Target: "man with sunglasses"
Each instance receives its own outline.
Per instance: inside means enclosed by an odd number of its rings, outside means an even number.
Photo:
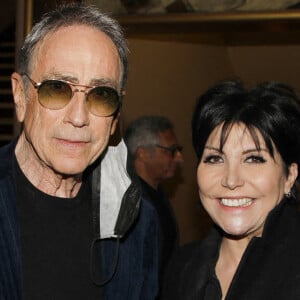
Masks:
[[[17,119],[23,124],[19,139],[0,149],[0,299],[94,299],[125,300],[154,299],[157,291],[157,246],[155,210],[145,201],[141,201],[139,192],[128,176],[126,170],[126,148],[122,140],[117,146],[108,146],[110,137],[115,131],[120,112],[127,71],[127,46],[121,29],[118,23],[94,7],[81,4],[67,4],[46,14],[26,38],[20,53],[19,70],[11,75]]]
[[[159,254],[160,276],[160,281],[162,280],[164,271],[171,255],[178,245],[178,232],[177,223],[171,206],[162,188],[161,184],[168,179],[174,177],[176,169],[183,163],[182,148],[178,143],[174,130],[173,125],[166,117],[150,115],[148,116],[143,116],[133,121],[128,127],[125,132],[124,139],[128,147],[129,157],[129,169],[140,185],[145,199],[146,199],[155,207],[159,222]]]

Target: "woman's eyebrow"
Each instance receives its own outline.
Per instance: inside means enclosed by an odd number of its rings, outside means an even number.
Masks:
[[[259,149],[255,148],[251,148],[246,150],[245,151],[244,149],[243,154],[246,154],[256,152],[264,152],[269,153],[269,151],[265,148],[261,148]]]
[[[220,153],[224,152],[220,150],[222,149],[212,146],[208,146],[210,145],[206,146],[205,145],[204,149],[213,150],[218,152],[222,152]]]

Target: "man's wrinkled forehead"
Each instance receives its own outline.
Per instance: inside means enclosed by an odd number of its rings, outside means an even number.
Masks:
[[[39,53],[39,51],[43,46],[46,42],[51,44],[51,39],[53,39],[55,35],[61,31],[66,31],[66,34],[68,34],[68,31],[72,32],[76,31],[76,28],[85,28],[94,30],[97,34],[97,31],[100,35],[104,35],[107,39],[113,46],[118,56],[119,62],[121,68],[121,61],[120,56],[118,52],[118,50],[113,40],[104,32],[100,30],[100,29],[93,26],[79,23],[73,23],[71,24],[58,26],[49,31],[42,37],[39,40],[35,45],[30,55],[30,58],[28,66],[29,66],[29,71],[31,72],[34,67],[39,55],[43,56],[43,52]],[[80,45],[80,36],[79,34],[74,43],[74,46],[78,45],[78,42]]]

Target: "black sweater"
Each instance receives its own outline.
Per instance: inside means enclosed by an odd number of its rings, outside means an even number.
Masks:
[[[295,206],[290,204],[284,199],[278,206],[271,211],[266,221],[263,233],[261,238],[253,238],[246,249],[232,281],[225,299],[230,300],[295,300],[300,299],[300,216]],[[218,253],[221,240],[221,236],[217,230],[213,230],[205,240],[199,242],[195,242],[182,247],[179,252],[175,255],[169,266],[165,279],[163,299],[194,300],[220,300],[222,296],[219,283],[215,275],[215,265],[218,257]]]

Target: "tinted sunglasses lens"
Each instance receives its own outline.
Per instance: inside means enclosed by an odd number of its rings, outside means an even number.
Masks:
[[[108,116],[112,115],[116,112],[119,107],[120,102],[119,100],[119,96],[117,92],[117,91],[110,87],[99,86],[92,89],[88,92],[87,97],[87,104],[90,112],[98,116]]]
[[[60,109],[66,106],[72,97],[72,91],[71,86],[67,83],[61,81],[55,80],[47,80],[42,83],[38,89],[38,94],[39,102],[45,107],[51,109]]]

